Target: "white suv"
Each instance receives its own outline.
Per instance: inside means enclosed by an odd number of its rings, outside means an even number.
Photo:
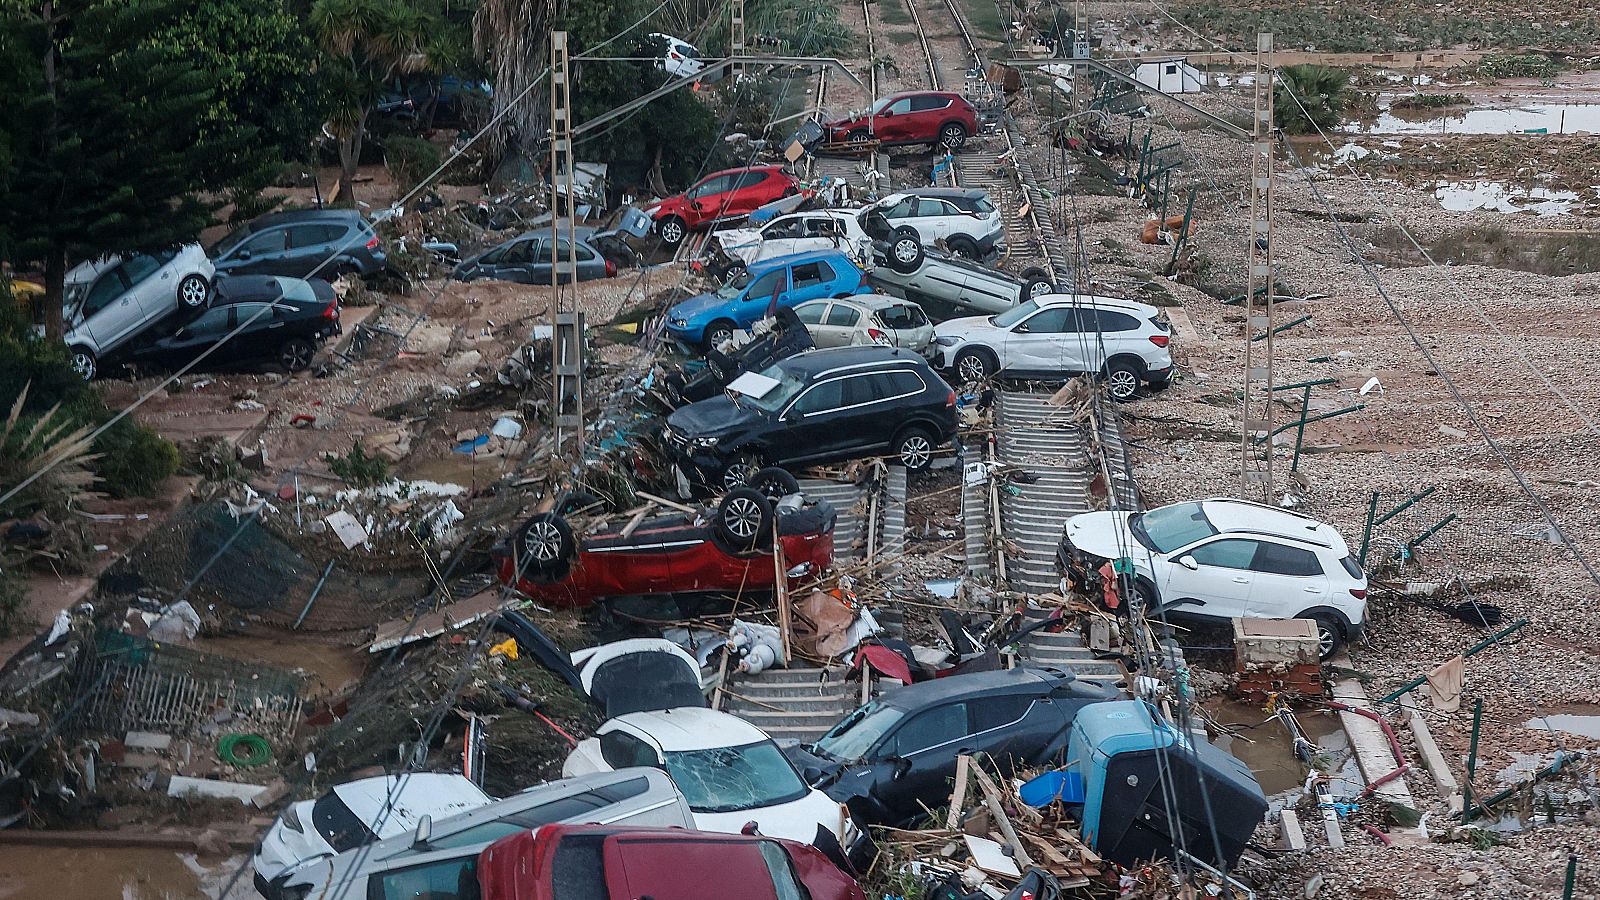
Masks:
[[[936,365],[951,371],[963,382],[975,382],[997,373],[1010,377],[1062,377],[1080,373],[1095,373],[1104,376],[1111,396],[1120,402],[1134,398],[1142,382],[1159,391],[1170,383],[1173,372],[1168,324],[1154,306],[1113,297],[1044,293],[997,315],[960,318],[944,322],[935,327]]]
[[[891,228],[908,227],[914,229],[924,245],[933,245],[936,240],[943,240],[952,253],[972,259],[986,259],[998,249],[1004,239],[1004,225],[1001,213],[981,189],[926,188],[890,195],[865,210],[880,213]]]
[[[858,210],[824,209],[779,216],[761,228],[737,228],[716,230],[712,235],[726,277],[751,264],[776,257],[815,250],[840,249],[859,262],[867,260],[871,242],[858,220]]]
[[[1331,526],[1295,512],[1235,499],[1217,498],[1166,505],[1146,512],[1093,512],[1068,518],[1056,562],[1073,587],[1098,593],[1103,587],[1100,569],[1107,560],[1130,560],[1136,593],[1147,609],[1161,608],[1167,615],[1224,621],[1237,617],[1315,619],[1325,659],[1344,643],[1359,636],[1366,621],[1367,578],[1339,533]]]

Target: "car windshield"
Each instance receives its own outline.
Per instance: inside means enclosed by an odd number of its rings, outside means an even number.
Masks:
[[[881,701],[874,701],[856,710],[838,723],[814,745],[826,755],[838,760],[851,761],[862,758],[880,738],[890,730],[905,716],[905,712],[898,708],[884,705]]]
[[[331,790],[315,802],[312,809],[312,825],[336,852],[341,853],[364,845],[378,838],[376,834]]]
[[[1193,542],[1220,533],[1206,517],[1199,502],[1191,502],[1171,505],[1132,515],[1129,519],[1129,529],[1137,540],[1147,548],[1163,553],[1169,553]]]
[[[714,294],[721,299],[735,299],[751,283],[751,276],[748,270],[741,270],[728,279]]]
[[[66,284],[64,290],[63,308],[70,311],[81,301],[92,284],[92,280],[89,280]]]
[[[1008,328],[1021,321],[1037,311],[1039,307],[1036,301],[1031,299],[991,318],[990,322],[993,326]]]
[[[765,369],[759,374],[780,382],[763,396],[759,398],[743,394],[738,395],[742,398],[741,403],[749,403],[757,408],[767,412],[776,412],[797,395],[806,385],[804,376],[787,371],[778,364]]]
[[[251,235],[251,231],[247,226],[231,232],[219,240],[206,250],[207,254],[210,258],[215,259],[231,251]]]
[[[664,753],[665,768],[694,811],[700,813],[721,813],[775,805],[796,800],[806,795],[808,789],[781,751],[770,740],[741,746]]]

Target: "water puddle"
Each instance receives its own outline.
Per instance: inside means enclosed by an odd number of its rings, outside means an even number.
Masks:
[[[1293,741],[1286,725],[1275,719],[1270,720],[1260,706],[1224,700],[1205,704],[1215,722],[1238,731],[1238,737],[1223,733],[1213,743],[1249,766],[1274,809],[1293,806],[1301,796],[1308,769],[1294,754]],[[1317,744],[1320,752],[1316,760],[1318,765],[1338,778],[1353,761],[1347,740],[1335,716],[1321,714],[1308,709],[1297,711],[1297,718],[1308,739]],[[1343,788],[1336,783],[1335,792]],[[1358,779],[1359,773],[1348,773]]]
[[[1600,104],[1576,103],[1529,104],[1509,107],[1478,107],[1440,111],[1434,110],[1394,111],[1384,102],[1376,119],[1355,124],[1354,131],[1371,134],[1550,134],[1600,133]]]
[[[1528,728],[1542,731],[1551,729],[1568,734],[1591,739],[1600,740],[1600,715],[1552,714],[1529,720],[1524,726]]]
[[[1485,180],[1467,181],[1438,181],[1434,194],[1444,209],[1457,212],[1466,212],[1479,210],[1506,213],[1519,213],[1530,212],[1538,216],[1567,214],[1580,199],[1579,192],[1536,186],[1514,186],[1505,182]]]
[[[0,900],[36,900],[40,898],[72,898],[76,900],[184,900],[217,896],[243,859],[236,857],[214,863],[203,863],[192,854],[156,849],[29,847],[0,852]],[[228,896],[233,899],[254,896],[248,877],[243,877]]]

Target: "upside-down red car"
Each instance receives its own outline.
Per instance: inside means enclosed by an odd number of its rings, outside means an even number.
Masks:
[[[647,897],[656,900],[701,900],[708,897],[735,897],[750,900],[808,897],[812,900],[866,900],[860,887],[814,847],[794,841],[754,835],[732,835],[673,829],[598,825],[545,825],[533,831],[523,830],[494,842],[479,855],[477,878],[482,900],[630,900]]]
[[[719,220],[745,216],[762,206],[799,192],[798,181],[776,164],[719,171],[703,178],[683,193],[663,198],[643,210],[654,222],[656,231],[665,245],[675,248],[691,230],[702,230]]]
[[[777,582],[771,544],[775,520],[790,587],[831,565],[836,512],[826,500],[806,504],[791,476],[779,468],[759,472],[751,483],[765,489],[739,488],[724,495],[716,509],[647,518],[629,533],[626,524],[611,524],[594,533],[576,536],[564,518],[552,512],[533,516],[496,550],[498,579],[532,599],[562,606],[586,606],[601,598],[650,595],[708,593],[771,590]]]

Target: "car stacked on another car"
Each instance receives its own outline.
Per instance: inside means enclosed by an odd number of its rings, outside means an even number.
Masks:
[[[799,191],[798,181],[778,165],[765,165],[719,171],[700,180],[683,193],[666,197],[646,207],[644,211],[653,220],[656,231],[665,245],[675,248],[692,230],[703,230],[717,221],[745,216],[760,207]]]
[[[1027,268],[1019,275],[926,247],[910,228],[895,228],[886,239],[875,241],[873,251],[874,265],[869,271],[869,282],[881,292],[916,301],[937,321],[965,316],[1003,312],[1033,297],[1055,292],[1049,273],[1037,267]]]
[[[879,99],[866,111],[824,123],[823,127],[830,142],[851,142],[873,140],[885,145],[924,144],[941,145],[951,149],[960,148],[977,130],[977,110],[958,93],[943,91],[919,91],[895,94]]]
[[[1312,619],[1316,621],[1324,659],[1361,634],[1366,621],[1367,577],[1336,529],[1305,515],[1242,500],[1215,498],[1174,504],[1142,512],[1107,511],[1077,515],[1067,520],[1056,561],[1070,585],[1100,597],[1103,591],[1101,568],[1107,561],[1128,560],[1132,567],[1132,589],[1145,607],[1174,617],[1226,622],[1236,617]]]
[[[808,351],[734,380],[723,395],[684,406],[668,416],[662,438],[677,468],[680,492],[686,494],[737,487],[751,480],[766,466],[793,467],[887,453],[910,470],[926,470],[939,446],[951,440],[956,431],[955,394],[920,355],[898,348],[863,346]]]
[[[725,275],[732,275],[754,263],[786,255],[814,250],[841,250],[859,263],[868,261],[872,240],[862,228],[860,211],[848,209],[824,209],[780,215],[760,228],[737,228],[714,231],[713,262]]]
[[[321,279],[306,280],[281,276],[245,275],[219,279],[210,308],[173,321],[176,326],[168,333],[154,327],[129,344],[122,356],[129,364],[176,371],[204,356],[207,366],[228,368],[266,362],[295,373],[309,367],[317,351],[327,339],[342,333],[340,306],[332,286]]]
[[[71,367],[86,380],[94,379],[102,362],[148,328],[176,314],[200,311],[210,303],[215,266],[198,244],[148,254],[111,256],[77,265],[66,273],[63,300],[66,342]]]
[[[951,371],[963,382],[981,381],[989,376],[1062,378],[1089,372],[1103,377],[1113,400],[1132,400],[1143,383],[1158,391],[1170,384],[1173,374],[1169,325],[1154,306],[1118,298],[1045,293],[997,315],[961,318],[941,323],[934,329],[938,366]]]
[[[347,209],[309,209],[272,213],[257,218],[230,233],[208,249],[220,275],[259,274],[335,280],[346,273],[369,278],[383,271],[388,262],[382,241],[359,211]]]
[[[863,211],[863,226],[874,239],[886,239],[890,230],[910,229],[923,245],[932,246],[941,241],[954,254],[973,260],[987,259],[1001,249],[1005,234],[1003,215],[982,189],[940,188],[921,188],[889,195]],[[894,246],[895,255],[905,260],[904,248]],[[873,222],[871,212],[882,216],[882,222]]]
[[[931,322],[917,303],[898,298],[872,294],[859,294],[850,297],[810,301],[795,308],[795,313],[810,331],[816,346],[820,348],[873,344],[905,348],[926,356],[930,355],[935,330]]]
[[[752,264],[748,269],[733,276],[715,292],[700,294],[678,302],[667,311],[665,333],[675,340],[706,349],[716,348],[732,338],[736,329],[746,329],[771,313],[774,307],[791,307],[808,300],[825,297],[843,297],[864,291],[865,273],[845,254],[835,250],[818,250],[784,256]]]

